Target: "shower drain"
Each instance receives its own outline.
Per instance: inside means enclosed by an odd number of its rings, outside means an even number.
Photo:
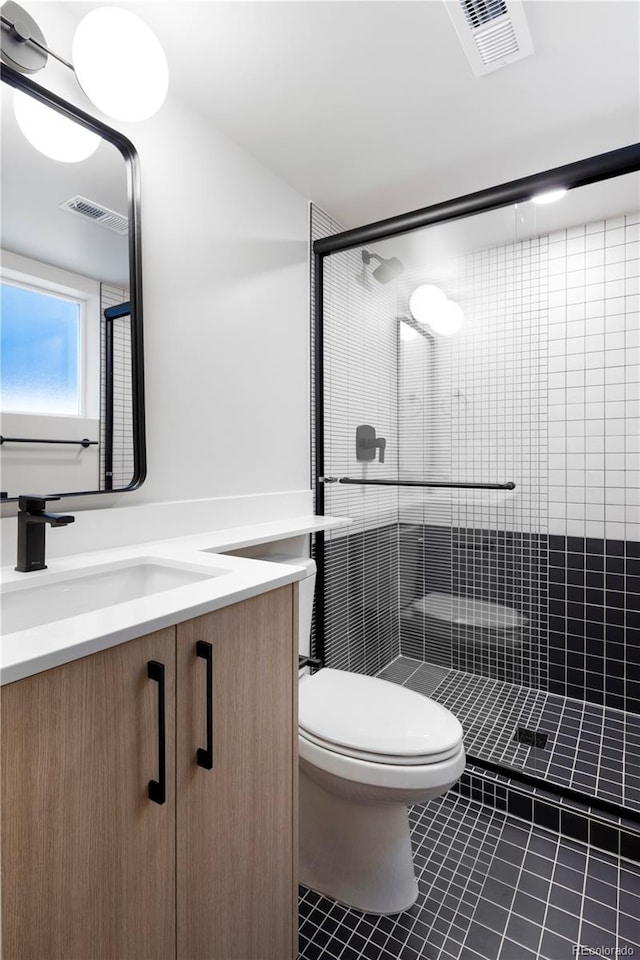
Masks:
[[[513,741],[536,748],[545,748],[548,738],[548,734],[542,733],[536,730],[530,729],[521,726],[517,726]]]

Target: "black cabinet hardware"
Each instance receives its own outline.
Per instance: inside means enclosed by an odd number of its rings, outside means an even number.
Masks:
[[[158,661],[150,660],[147,665],[147,674],[148,678],[158,683],[158,780],[150,780],[148,786],[149,799],[158,804],[164,804],[166,799],[166,724],[165,701],[165,678],[164,665]]]
[[[323,667],[323,663],[320,659],[311,656],[299,655],[299,659],[298,668],[301,669],[308,666],[312,669],[319,669]]]
[[[199,640],[196,645],[196,651],[197,657],[206,660],[206,731],[207,743],[206,748],[198,748],[196,754],[196,764],[210,771],[213,767],[213,655],[213,648],[211,643]]]

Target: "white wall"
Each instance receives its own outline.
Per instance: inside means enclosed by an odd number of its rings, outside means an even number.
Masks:
[[[276,491],[308,487],[308,412],[307,201],[183,107],[166,105],[163,122],[148,123],[137,138],[142,170],[144,300],[149,476],[138,497],[144,501]]]
[[[137,493],[72,501],[73,509],[199,498],[214,498],[308,488],[308,217],[305,199],[170,93],[158,115],[140,124],[115,124],[133,140],[139,153],[142,185],[142,243],[147,421],[148,479]],[[52,47],[64,55],[69,53],[74,23],[65,20],[59,4],[29,4]],[[52,62],[36,79],[95,114],[64,68]]]

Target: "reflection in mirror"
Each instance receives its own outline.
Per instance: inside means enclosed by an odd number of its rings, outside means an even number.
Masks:
[[[135,383],[141,320],[139,313],[138,278],[130,265],[138,261],[130,236],[134,151],[121,135],[95,124],[102,134],[93,153],[72,163],[45,157],[25,136],[14,109],[15,96],[36,103],[28,94],[29,81],[19,78],[27,94],[2,83],[2,205],[0,294],[1,298],[1,426],[0,461],[3,498],[24,494],[84,493],[132,488],[144,478],[141,409],[141,384]],[[50,104],[36,104],[58,121],[61,112]],[[89,133],[79,121],[62,118],[67,124]]]

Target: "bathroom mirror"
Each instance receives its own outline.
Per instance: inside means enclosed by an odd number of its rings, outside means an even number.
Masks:
[[[142,484],[146,474],[144,404],[138,162],[135,149],[128,139],[11,69],[2,66],[2,197],[0,286],[1,298],[0,490],[3,501],[15,500],[19,494],[73,495],[130,490]]]

